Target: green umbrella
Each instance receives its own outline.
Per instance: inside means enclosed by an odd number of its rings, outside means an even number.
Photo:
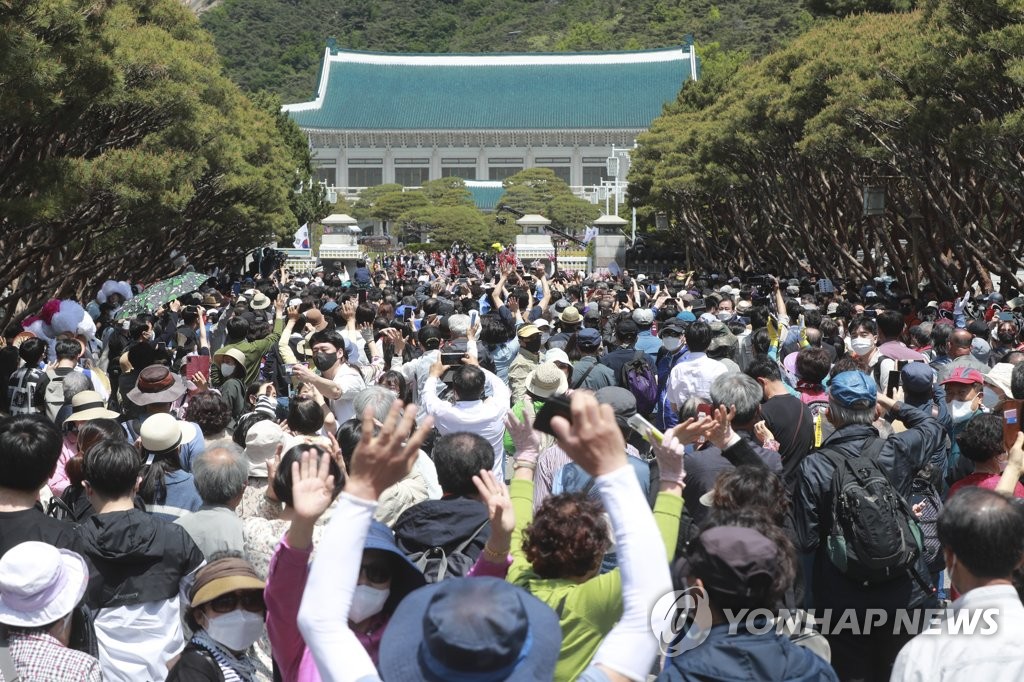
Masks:
[[[125,303],[116,314],[115,319],[125,319],[143,313],[151,313],[164,304],[196,290],[205,282],[210,279],[210,275],[194,272],[186,272],[155,283],[151,285]]]

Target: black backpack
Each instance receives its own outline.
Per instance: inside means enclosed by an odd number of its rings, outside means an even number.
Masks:
[[[8,388],[8,399],[9,411],[11,415],[31,414],[37,414],[42,412],[41,406],[36,403],[36,389],[42,382],[45,375],[43,371],[37,368],[28,366],[18,369],[10,378]]]
[[[648,361],[644,351],[636,351],[632,359],[622,365],[619,374],[618,381],[620,386],[629,390],[635,396],[637,413],[643,415],[651,414],[657,404],[659,391],[658,386],[657,375]]]
[[[428,584],[439,582],[447,578],[461,577],[466,575],[475,562],[475,558],[470,557],[464,552],[489,524],[489,520],[480,525],[473,534],[460,544],[449,554],[440,546],[407,555],[409,560],[422,572]]]
[[[934,485],[927,476],[919,474],[913,481],[911,500],[912,505],[923,504],[921,512],[917,517],[922,534],[924,556],[929,572],[933,574],[937,573],[945,568],[944,556],[937,532],[938,518],[944,506],[941,498]]]
[[[850,457],[828,449],[818,450],[813,456],[826,457],[834,466],[831,482],[832,506],[832,523],[824,539],[827,555],[839,571],[852,580],[865,586],[881,583],[908,574],[916,577],[915,564],[923,549],[922,533],[909,505],[897,491],[878,462],[878,457],[884,446],[885,440],[877,437],[873,442],[867,443],[858,455]]]

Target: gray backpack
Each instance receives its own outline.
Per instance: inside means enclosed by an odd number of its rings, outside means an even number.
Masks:
[[[471,536],[457,546],[450,554],[445,552],[443,547],[435,547],[408,555],[409,560],[422,572],[428,584],[439,582],[447,578],[461,577],[466,575],[476,561],[464,552],[488,525],[490,521],[485,521]]]

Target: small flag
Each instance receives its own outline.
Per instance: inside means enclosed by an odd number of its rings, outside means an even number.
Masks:
[[[303,224],[294,235],[294,248],[301,248],[306,249],[310,248],[309,243],[309,235],[308,224]]]
[[[583,243],[587,245],[591,241],[597,236],[598,232],[598,228],[594,227],[588,227],[585,231],[583,239]]]

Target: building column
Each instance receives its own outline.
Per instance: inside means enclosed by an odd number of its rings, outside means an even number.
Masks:
[[[442,153],[438,146],[433,144],[430,160],[430,179],[439,179],[442,177],[441,172],[441,163]]]

